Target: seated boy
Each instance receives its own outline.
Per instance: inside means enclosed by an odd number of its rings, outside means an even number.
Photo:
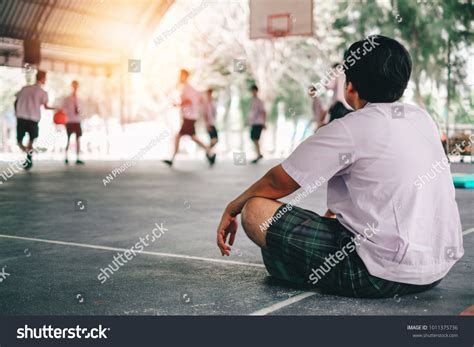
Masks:
[[[237,216],[242,212],[241,221],[247,236],[261,248],[264,262],[269,273],[278,278],[300,284],[311,284],[325,292],[344,296],[377,298],[421,292],[436,286],[463,254],[462,230],[451,176],[435,124],[426,111],[416,106],[398,102],[407,86],[412,66],[409,53],[398,41],[382,36],[373,36],[355,43],[346,51],[343,66],[346,77],[345,98],[354,111],[320,129],[300,145],[282,164],[275,167],[228,205],[223,214],[217,233],[217,242],[223,256],[229,255],[237,230]],[[307,195],[326,181],[328,210],[325,216],[277,201],[303,187]],[[437,170],[436,177],[422,185],[418,180],[443,162],[445,167]]]

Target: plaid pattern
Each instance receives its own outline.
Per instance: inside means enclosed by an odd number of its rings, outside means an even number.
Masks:
[[[286,205],[282,205],[275,213],[274,218],[281,217],[268,228],[266,237],[267,249],[262,249],[263,259],[268,272],[274,277],[299,284],[306,284],[313,286],[326,293],[349,297],[384,298],[416,293],[427,290],[437,285],[440,281],[427,285],[417,285],[405,284],[386,280],[370,275],[367,269],[355,250],[349,251],[348,244],[352,242],[353,234],[342,226],[336,219],[322,217],[315,213],[298,207],[293,206],[291,211],[282,212]],[[339,260],[335,256],[339,250],[339,259],[344,246],[343,259]]]

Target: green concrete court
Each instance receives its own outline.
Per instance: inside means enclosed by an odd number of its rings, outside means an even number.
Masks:
[[[259,165],[233,165],[232,161],[220,160],[212,170],[204,161],[178,161],[175,168],[170,169],[158,162],[142,162],[117,177],[104,188],[102,178],[123,162],[88,162],[84,167],[66,166],[59,162],[36,162],[32,172],[20,172],[0,187],[0,269],[9,274],[0,284],[0,312],[4,315],[233,315],[263,314],[306,315],[454,315],[474,304],[473,276],[474,252],[474,190],[456,190],[463,225],[466,254],[436,289],[414,296],[380,300],[352,299],[330,296],[290,287],[269,277],[263,266],[259,250],[239,231],[232,257],[222,258],[215,244],[215,230],[222,210],[228,201],[277,162],[268,160]],[[119,249],[130,248],[154,229],[156,222],[166,228],[158,239],[116,272],[103,284],[97,279],[100,269],[110,264]],[[325,189],[321,189],[304,200],[301,205],[321,213],[325,208]],[[474,165],[452,165],[453,172],[473,172]],[[0,170],[4,170],[7,164],[1,163]]]

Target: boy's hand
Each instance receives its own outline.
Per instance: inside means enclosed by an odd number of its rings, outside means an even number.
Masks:
[[[229,256],[231,248],[228,246],[233,245],[238,226],[238,223],[236,217],[232,217],[226,208],[221,219],[217,232],[217,244],[221,252],[222,256],[226,255]],[[228,245],[226,244],[229,234],[230,236],[228,241]]]

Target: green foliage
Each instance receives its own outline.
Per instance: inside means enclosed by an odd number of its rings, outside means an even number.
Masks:
[[[391,0],[391,7],[384,6],[382,2],[374,1],[364,1],[354,6],[354,13],[334,22],[334,28],[339,31],[344,40],[340,47],[345,50],[345,43],[359,40],[370,34],[378,33],[401,40],[407,47],[411,55],[413,62],[412,80],[415,86],[415,101],[422,103],[424,101],[437,102],[424,95],[423,85],[426,81],[430,81],[438,87],[447,90],[448,86],[448,71],[450,75],[450,102],[459,101],[462,94],[466,94],[468,87],[465,82],[466,74],[466,48],[468,44],[472,44],[473,35],[472,28],[474,7],[471,0],[462,1],[408,0]],[[456,102],[455,113],[459,117],[458,121],[466,121],[461,103]],[[341,9],[345,8],[346,4],[341,4]],[[427,104],[428,109],[435,104]],[[356,28],[355,32],[347,28]]]
[[[274,103],[274,116],[272,113],[272,119],[276,119],[277,115],[277,102],[283,102],[285,107],[284,114],[287,119],[296,119],[300,117],[305,115],[309,115],[309,108],[311,101],[311,99],[305,89],[294,81],[292,80],[283,80],[279,92],[279,96]]]

